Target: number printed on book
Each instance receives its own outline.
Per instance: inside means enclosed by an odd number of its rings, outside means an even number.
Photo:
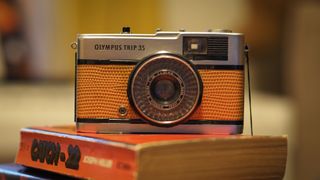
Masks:
[[[80,149],[78,145],[70,145],[69,143],[67,150],[67,158],[65,153],[61,151],[61,147],[59,143],[57,141],[57,143],[50,141],[43,140],[33,139],[31,149],[31,159],[36,162],[38,161],[41,163],[45,163],[49,165],[53,165],[57,166],[59,162],[60,161],[64,163],[66,168],[77,170],[79,169],[79,164],[81,157],[81,153]]]

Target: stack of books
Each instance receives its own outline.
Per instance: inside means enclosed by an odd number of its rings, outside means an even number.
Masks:
[[[75,130],[75,126],[62,126],[58,127],[41,127],[25,128],[21,130],[21,139],[19,149],[16,158],[16,164],[0,166],[0,178],[5,179],[17,176],[29,179],[66,179],[70,178],[93,179],[149,180],[172,179],[176,180],[181,179],[185,180],[192,179],[282,179],[284,175],[287,155],[287,138],[283,136],[272,136],[220,135],[180,134],[101,134],[79,133]]]

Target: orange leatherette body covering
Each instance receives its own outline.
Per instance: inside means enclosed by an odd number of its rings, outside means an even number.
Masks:
[[[76,111],[77,118],[115,118],[138,119],[141,117],[130,106],[127,96],[127,84],[129,76],[134,67],[133,65],[77,65]],[[243,117],[244,83],[243,70],[216,70],[198,69],[203,82],[203,92],[202,103],[189,119],[200,120],[223,120],[242,121]],[[125,106],[128,110],[126,117],[121,117],[118,112],[119,106]]]

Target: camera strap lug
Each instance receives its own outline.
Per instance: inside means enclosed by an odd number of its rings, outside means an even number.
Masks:
[[[251,92],[250,74],[249,57],[249,48],[247,44],[246,43],[244,51],[246,62],[247,69],[247,73],[248,89],[248,95],[250,116],[250,128],[251,136],[253,136],[253,126],[252,113]]]

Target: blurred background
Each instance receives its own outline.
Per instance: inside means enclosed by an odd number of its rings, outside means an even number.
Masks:
[[[0,153],[0,163],[13,162],[19,143],[19,130],[23,127],[40,125],[73,124],[74,85],[74,52],[70,47],[70,43],[74,41],[77,33],[120,33],[122,26],[130,26],[133,33],[154,33],[156,28],[173,31],[183,28],[189,31],[206,31],[210,29],[230,29],[236,32],[245,33],[247,42],[250,48],[250,60],[253,94],[253,108],[254,132],[258,135],[288,135],[289,141],[289,152],[285,179],[320,179],[320,143],[319,139],[320,117],[320,70],[320,2],[315,0],[198,0],[138,0],[134,1],[124,0],[66,0],[0,0]],[[246,102],[245,123],[245,134],[249,134],[248,107]]]

